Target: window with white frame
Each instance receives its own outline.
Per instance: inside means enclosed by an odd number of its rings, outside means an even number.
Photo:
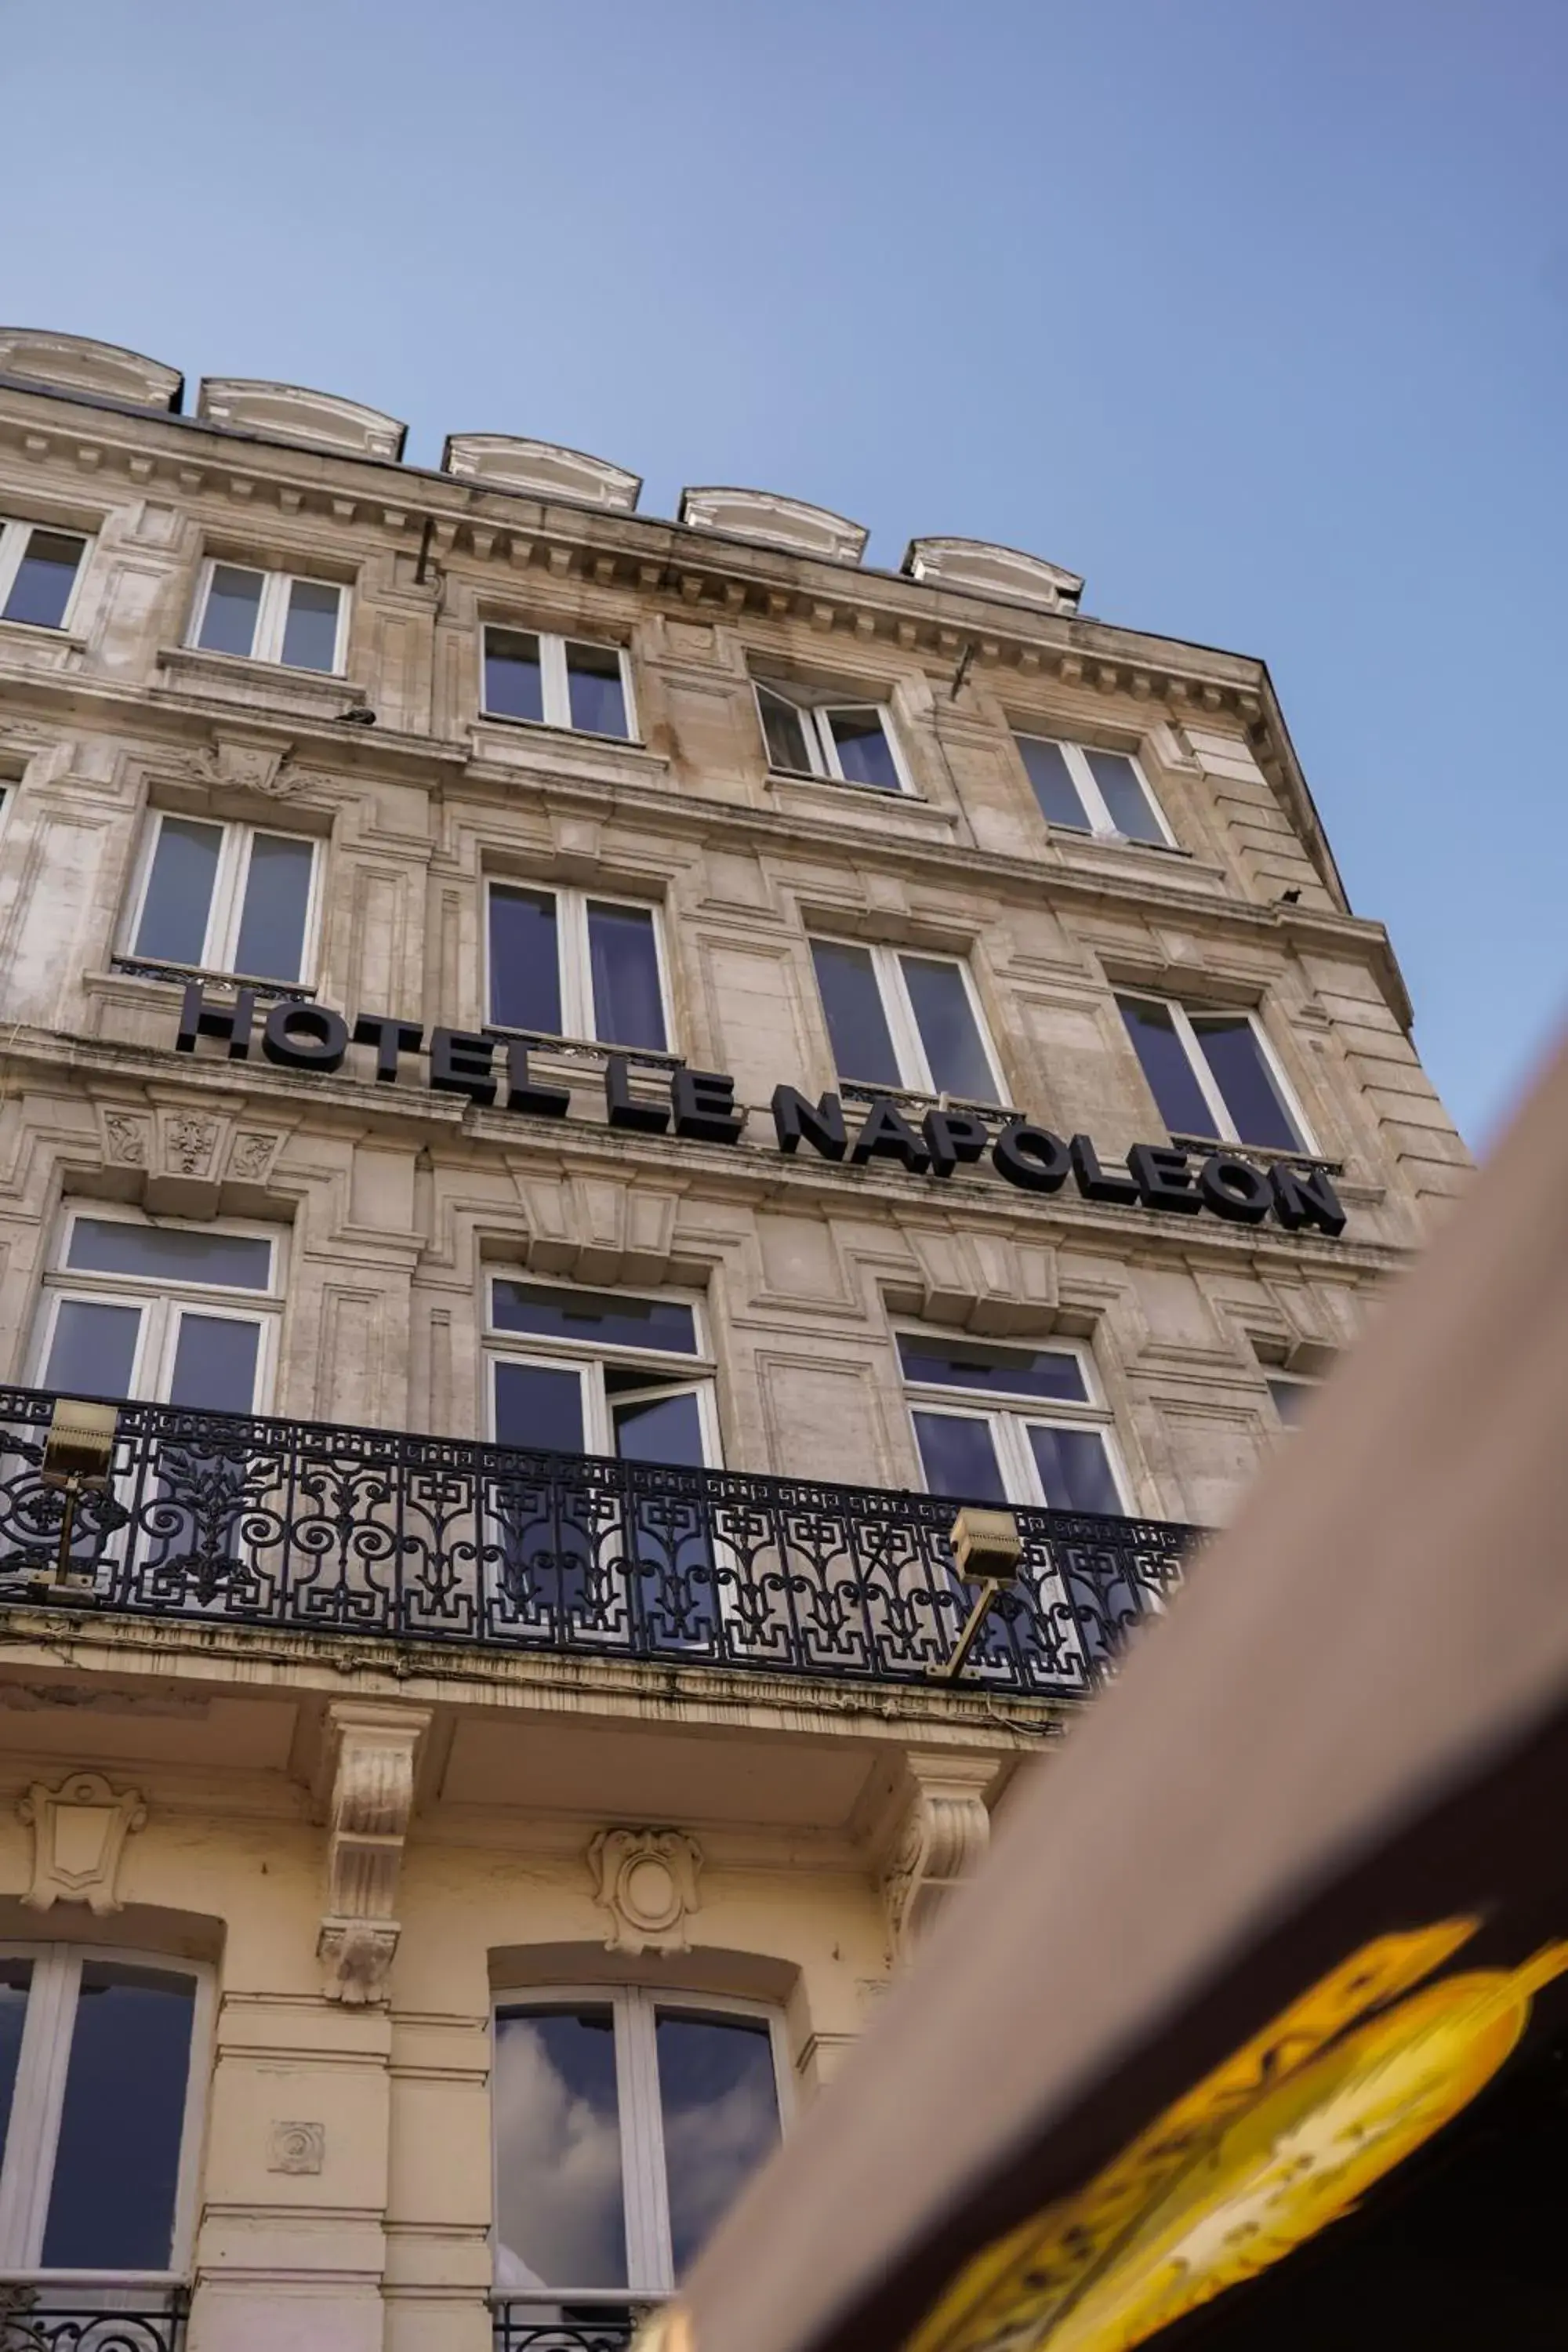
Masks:
[[[910,791],[888,708],[879,702],[815,697],[760,680],[752,680],[770,769],[778,773],[823,779],[898,793]]]
[[[281,1237],[258,1227],[223,1222],[191,1223],[159,1222],[93,1203],[69,1207],[55,1263],[46,1278],[37,1356],[37,1384],[58,1393],[119,1400],[139,1399],[204,1410],[245,1413],[268,1409],[281,1308]]]
[[[927,1492],[960,1501],[1121,1516],[1128,1509],[1125,1482],[1116,1454],[1109,1411],[1099,1392],[1088,1350],[1070,1344],[1034,1349],[900,1331],[895,1336]]]
[[[1084,746],[1072,741],[1016,732],[1015,739],[1042,814],[1051,825],[1109,838],[1173,847],[1175,842],[1139,761],[1132,754]]]
[[[1005,1095],[968,965],[955,958],[814,938],[810,947],[837,1069],[841,1080],[999,1105]]]
[[[483,631],[483,708],[485,715],[630,740],[636,734],[629,658],[623,646],[489,625]]]
[[[543,2292],[558,2301],[668,2291],[679,2281],[742,2185],[778,2143],[787,2067],[778,2017],[754,2003],[633,1986],[499,1995],[495,2005],[492,2095],[495,2142],[496,2280],[503,2290]]]
[[[349,600],[348,590],[335,583],[208,559],[199,580],[190,642],[196,648],[325,674],[341,673],[344,666]]]
[[[1117,1004],[1161,1115],[1171,1133],[1267,1149],[1302,1151],[1311,1150],[1306,1126],[1254,1014],[1248,1012],[1189,1009],[1171,1000],[1121,994]]]
[[[594,1291],[497,1275],[489,1276],[488,1346],[491,1433],[498,1443],[682,1467],[718,1466],[721,1458],[711,1364],[694,1304],[668,1297]]]
[[[0,619],[54,629],[64,629],[74,598],[89,541],[86,535],[22,520],[0,520]]]
[[[143,850],[129,929],[131,957],[274,982],[299,983],[308,975],[314,941],[321,845],[312,838],[237,823],[225,823],[155,812]]]
[[[598,1040],[605,1045],[657,1052],[668,1051],[670,1031],[660,929],[654,908],[565,888],[541,888],[491,880],[488,888],[489,1019],[495,1025],[544,1035]]]
[[[0,2118],[5,2147],[0,2174],[0,2276],[89,2272],[124,2278],[183,2271],[188,2256],[205,2053],[210,2033],[210,1981],[206,1971],[185,1962],[68,1944],[0,1946]]]

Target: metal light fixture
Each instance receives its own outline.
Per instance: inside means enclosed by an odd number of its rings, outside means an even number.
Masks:
[[[967,1506],[959,1511],[950,1534],[959,1578],[980,1588],[953,1654],[943,1664],[929,1669],[933,1676],[952,1683],[967,1662],[988,1612],[1000,1590],[1016,1577],[1024,1547],[1014,1512]]]
[[[114,1405],[71,1398],[57,1399],[44,1448],[41,1475],[44,1484],[63,1493],[63,1508],[56,1566],[52,1574],[37,1580],[42,1589],[91,1591],[90,1580],[72,1578],[70,1556],[78,1499],[83,1492],[105,1493],[109,1490],[119,1411]]]

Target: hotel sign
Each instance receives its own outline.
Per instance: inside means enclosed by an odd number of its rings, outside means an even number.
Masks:
[[[1071,1185],[1083,1199],[1257,1226],[1268,1219],[1289,1230],[1341,1235],[1347,1220],[1328,1173],[1320,1165],[1276,1163],[1266,1168],[1227,1148],[1195,1154],[1172,1144],[1134,1144],[1125,1154],[1125,1167],[1104,1166],[1088,1135],[1063,1138],[1021,1117],[997,1123],[971,1109],[931,1108],[918,1120],[891,1096],[876,1096],[860,1107],[856,1126],[837,1094],[813,1100],[787,1084],[773,1089],[771,1109],[778,1150],[795,1156],[804,1145],[826,1160],[861,1166],[884,1161],[942,1181],[962,1166],[987,1161],[1002,1180],[1025,1192],[1049,1195]],[[258,1024],[256,992],[241,988],[229,1002],[214,1002],[195,981],[185,990],[175,1048],[192,1054],[203,1035],[225,1043],[230,1059],[247,1059],[256,1042],[264,1059],[285,1069],[329,1074],[340,1069],[352,1044],[374,1048],[376,1082],[399,1084],[408,1061],[426,1058],[429,1088],[530,1118],[563,1118],[570,1108],[570,1091],[534,1076],[527,1040],[437,1026],[426,1037],[421,1024],[382,1014],[361,1013],[353,1024],[334,1009],[298,999],[273,1003]],[[746,1123],[730,1075],[677,1067],[639,1074],[634,1088],[628,1055],[606,1052],[602,1081],[609,1126],[724,1145],[740,1141]]]

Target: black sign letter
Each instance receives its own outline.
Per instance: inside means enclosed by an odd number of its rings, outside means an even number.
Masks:
[[[274,1004],[267,1014],[261,1047],[266,1059],[282,1067],[333,1072],[342,1066],[349,1042],[348,1025],[342,1015],[330,1008],[308,1003],[286,1000]]]
[[[1321,1168],[1306,1169],[1278,1165],[1271,1171],[1276,1214],[1280,1223],[1292,1232],[1312,1224],[1330,1237],[1338,1237],[1343,1232],[1347,1219],[1327,1172]]]
[[[773,1091],[771,1105],[780,1150],[793,1156],[804,1136],[825,1159],[840,1162],[845,1157],[848,1142],[840,1098],[835,1093],[825,1093],[815,1106],[792,1087],[781,1084]]]
[[[681,1069],[675,1071],[671,1082],[675,1133],[679,1136],[721,1143],[733,1143],[739,1139],[744,1123],[743,1114],[734,1112],[734,1078],[723,1074]]]
[[[200,982],[188,982],[184,992],[180,1025],[176,1038],[176,1050],[194,1054],[199,1034],[226,1038],[229,1059],[247,1058],[255,1009],[255,992],[246,988],[237,990],[232,1005],[208,1003]]]
[[[1062,1187],[1070,1170],[1068,1147],[1055,1134],[1023,1120],[1014,1120],[998,1136],[992,1153],[994,1166],[1006,1181],[1023,1189],[1052,1194]]]

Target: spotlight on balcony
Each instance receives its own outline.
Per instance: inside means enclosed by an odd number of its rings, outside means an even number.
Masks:
[[[64,1499],[56,1566],[52,1573],[36,1580],[37,1590],[89,1598],[93,1590],[90,1579],[78,1580],[71,1574],[71,1549],[78,1500],[83,1492],[105,1493],[109,1490],[119,1411],[114,1405],[71,1398],[57,1399],[45,1443],[40,1473],[44,1485],[60,1491]]]
[[[963,1581],[980,1588],[953,1654],[946,1662],[929,1670],[934,1677],[950,1682],[955,1680],[966,1663],[987,1614],[1001,1588],[1015,1579],[1024,1549],[1016,1517],[1011,1511],[966,1506],[959,1511],[950,1533],[957,1573]]]

